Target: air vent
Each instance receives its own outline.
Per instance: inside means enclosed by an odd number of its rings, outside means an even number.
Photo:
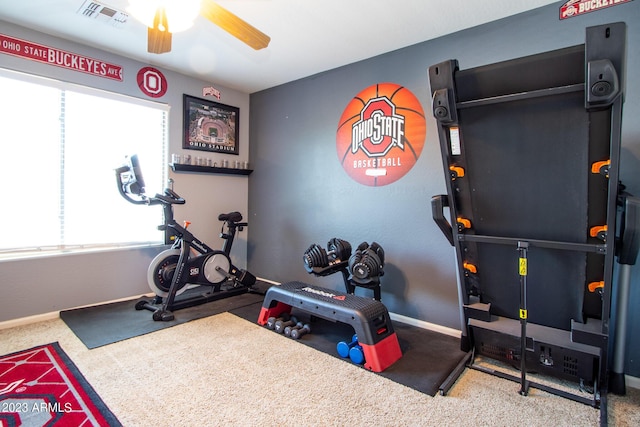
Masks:
[[[122,27],[127,22],[129,15],[125,12],[106,6],[99,2],[92,0],[85,0],[82,5],[78,10],[77,13],[88,18],[95,19],[95,20],[109,24],[115,27]]]
[[[481,342],[479,351],[481,355],[482,354],[495,359],[502,360],[509,362],[514,361],[520,361],[520,352],[516,349],[510,348],[503,346],[485,342]]]
[[[566,355],[562,358],[564,359],[563,368],[564,373],[577,378],[579,369],[579,363],[578,358]]]

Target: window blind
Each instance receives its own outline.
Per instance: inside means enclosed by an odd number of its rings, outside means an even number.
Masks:
[[[138,154],[149,193],[160,192],[165,185],[167,174],[168,105],[40,77],[0,69],[0,143],[4,160],[0,169],[0,191],[4,200],[0,215],[5,232],[0,240],[0,258],[40,253],[163,243],[163,235],[156,227],[163,221],[160,208],[130,205],[118,194],[114,169],[120,165],[126,155]]]

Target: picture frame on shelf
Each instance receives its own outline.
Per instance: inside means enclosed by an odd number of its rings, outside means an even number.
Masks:
[[[236,155],[239,155],[239,108],[184,94],[183,99],[183,148],[187,149]]]

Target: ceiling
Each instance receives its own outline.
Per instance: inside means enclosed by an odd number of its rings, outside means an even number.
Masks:
[[[204,18],[198,17],[193,28],[173,35],[173,51],[161,55],[147,53],[146,27],[130,16],[123,24],[88,18],[78,13],[87,0],[2,0],[0,4],[0,19],[56,36],[92,46],[162,68],[170,69],[245,93],[255,92],[468,28],[553,3],[563,3],[550,0],[322,0],[217,0],[219,4],[271,37],[268,48],[256,51],[217,27]],[[94,2],[125,12],[129,0],[98,0]]]

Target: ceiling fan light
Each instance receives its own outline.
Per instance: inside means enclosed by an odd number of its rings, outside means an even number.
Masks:
[[[175,33],[186,30],[192,26],[194,21],[200,12],[201,6],[201,0],[129,0],[129,6],[126,10],[135,18],[144,24],[148,27],[153,27],[153,23],[156,10],[160,7],[164,7],[170,32]]]

